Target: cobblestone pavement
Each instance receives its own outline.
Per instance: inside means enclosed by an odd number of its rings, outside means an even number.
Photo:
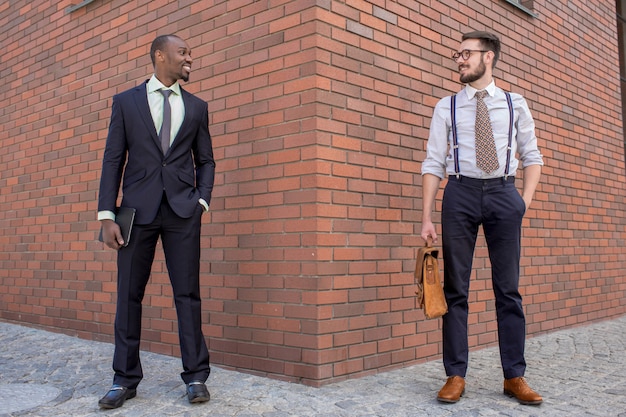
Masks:
[[[138,389],[137,397],[126,402],[122,408],[111,410],[99,410],[97,402],[110,386],[112,374],[110,367],[113,350],[112,344],[90,341],[13,324],[0,322],[0,417],[29,416],[122,416],[126,417],[197,416],[285,417],[290,416],[381,416],[388,417],[427,416],[579,416],[626,417],[626,386],[621,378],[626,374],[626,317],[538,336],[527,341],[527,379],[532,387],[544,396],[542,406],[524,406],[502,394],[502,376],[497,348],[489,348],[471,352],[466,392],[461,401],[455,404],[439,404],[434,397],[446,380],[439,360],[316,388],[225,370],[213,365],[211,376],[207,382],[212,397],[209,403],[191,405],[186,401],[184,385],[179,377],[181,365],[178,358],[142,352],[144,379]]]

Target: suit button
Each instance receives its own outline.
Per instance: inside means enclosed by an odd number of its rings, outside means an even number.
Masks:
[[[163,162],[162,165],[164,167],[168,164],[165,162]]]

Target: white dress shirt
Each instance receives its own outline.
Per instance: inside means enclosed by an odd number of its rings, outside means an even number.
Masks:
[[[150,110],[155,126],[157,134],[159,133],[162,125],[163,117],[163,112],[164,96],[158,91],[162,89],[168,89],[172,91],[169,97],[171,109],[171,117],[170,144],[172,144],[183,122],[185,114],[185,110],[180,88],[178,81],[169,87],[166,87],[153,75],[148,82],[146,88]]]
[[[471,178],[484,179],[503,177],[505,174],[509,126],[509,109],[504,91],[491,83],[486,89],[488,95],[483,99],[489,111],[500,168],[491,173],[487,173],[476,167],[475,145],[476,89],[468,85],[456,95],[456,119],[460,174]],[[422,164],[422,174],[433,174],[440,178],[455,174],[451,117],[451,97],[446,97],[437,102],[431,122],[426,157]],[[519,94],[511,93],[514,112],[513,136],[510,165],[508,175],[514,176],[521,160],[522,167],[533,165],[543,165],[543,159],[537,147],[537,139],[535,135],[535,124],[525,99]],[[520,155],[518,160],[516,154]]]

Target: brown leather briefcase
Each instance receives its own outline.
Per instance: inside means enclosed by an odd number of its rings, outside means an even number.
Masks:
[[[439,275],[439,270],[437,258],[439,250],[427,244],[418,250],[416,262],[415,275],[416,282],[418,287],[416,293],[418,306],[423,309],[426,318],[430,319],[440,317],[447,313],[447,305]]]

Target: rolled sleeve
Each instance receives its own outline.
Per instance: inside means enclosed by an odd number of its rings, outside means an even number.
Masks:
[[[538,148],[535,132],[535,124],[526,101],[522,96],[518,94],[514,95],[515,109],[518,115],[517,124],[517,151],[523,167],[534,165],[544,165],[543,158]]]
[[[421,171],[422,175],[427,174],[431,174],[443,179],[446,171],[446,162],[449,152],[448,139],[450,128],[449,114],[450,112],[450,96],[439,101],[436,106],[431,120],[426,152],[426,157],[423,162]]]

